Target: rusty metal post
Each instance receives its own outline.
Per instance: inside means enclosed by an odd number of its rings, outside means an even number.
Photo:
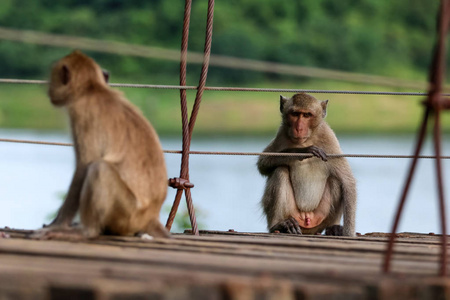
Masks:
[[[442,172],[441,155],[441,135],[440,114],[440,110],[436,110],[434,116],[435,120],[434,129],[434,138],[436,161],[437,185],[438,190],[439,204],[442,236],[441,237],[442,242],[441,253],[441,262],[440,275],[445,276],[447,272],[447,247],[446,249],[447,241],[446,216],[445,207],[445,198],[444,193]]]
[[[189,156],[190,140],[186,94],[186,90],[182,89],[180,91],[180,103],[182,119],[182,154],[180,172],[180,179],[189,180]],[[186,86],[187,62],[187,56],[188,42],[190,18],[191,12],[192,0],[186,0],[185,5],[184,16],[181,47],[180,68],[180,86]],[[184,188],[178,185],[177,189],[177,193],[166,224],[166,228],[170,230],[176,215]],[[192,229],[193,234],[198,234],[198,229],[194,230],[197,226],[195,218],[195,211],[193,211],[193,216],[190,216]],[[169,180],[169,186],[171,181]],[[172,187],[176,187],[171,185]],[[190,215],[191,211],[189,211]]]
[[[429,79],[430,82],[428,96],[424,103],[426,107],[425,112],[419,134],[413,161],[412,161],[397,211],[384,259],[383,270],[386,274],[389,272],[396,232],[400,218],[413,176],[426,133],[427,124],[429,120],[429,115],[432,114],[434,118],[433,136],[436,159],[436,171],[442,236],[441,260],[440,275],[444,277],[447,273],[447,253],[446,249],[447,241],[447,237],[445,203],[443,184],[441,158],[441,135],[440,114],[442,110],[450,109],[449,100],[442,99],[442,84],[445,71],[445,38],[447,34],[450,18],[450,0],[441,0],[441,5],[439,17],[438,37],[433,52],[433,59]]]
[[[427,106],[423,119],[417,139],[416,150],[415,148],[414,157],[411,163],[408,174],[397,210],[388,244],[386,252],[384,261],[383,270],[385,273],[389,272],[391,259],[395,237],[396,232],[398,227],[401,215],[409,190],[414,174],[417,165],[418,157],[420,153],[424,140],[426,132],[430,110]]]
[[[175,178],[170,180],[170,186],[177,188],[177,193],[165,227],[170,230],[180,202],[183,190],[185,194],[192,228],[193,235],[199,235],[190,188],[194,187],[189,181],[189,153],[191,140],[196,119],[199,110],[202,97],[206,84],[206,80],[208,71],[211,47],[214,7],[214,0],[208,0],[208,8],[205,40],[204,59],[198,87],[194,105],[189,122],[188,121],[186,94],[186,90],[180,89],[180,98],[182,118],[183,136],[182,158],[180,174],[180,178]],[[185,0],[185,9],[182,38],[180,70],[180,86],[186,86],[186,77],[187,55],[190,16],[192,0]]]

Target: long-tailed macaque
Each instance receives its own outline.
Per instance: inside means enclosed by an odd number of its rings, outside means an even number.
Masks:
[[[110,88],[107,83],[107,76],[93,60],[79,51],[75,51],[54,64],[51,73],[48,93],[52,104],[58,107],[65,106],[69,114],[76,157],[76,169],[67,196],[54,221],[47,227],[41,230],[46,233],[70,230],[72,221],[78,210],[80,214],[82,235],[91,239],[103,233],[122,235],[147,234],[157,237],[166,237],[170,235],[159,221],[159,213],[167,192],[167,175],[163,153],[158,137],[153,128],[137,108],[127,101],[121,93]],[[72,228],[73,232],[80,229]]]
[[[342,154],[337,138],[329,126],[323,119],[326,115],[328,101],[320,101],[305,93],[295,94],[291,99],[280,96],[280,109],[282,116],[281,125],[275,138],[264,150],[264,152],[297,153],[311,153],[313,156],[260,156],[257,165],[261,174],[268,177],[262,201],[262,205],[267,219],[269,231],[298,234],[311,234],[320,233],[325,229],[327,235],[355,236],[356,184],[349,165],[345,158],[327,158],[327,154]],[[342,214],[344,220],[343,227],[339,225]]]

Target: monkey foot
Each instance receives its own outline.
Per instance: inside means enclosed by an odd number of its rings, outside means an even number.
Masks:
[[[53,229],[50,227],[37,230],[28,236],[30,239],[41,240],[58,240],[75,241],[79,241],[86,240],[86,237],[82,234],[81,230],[76,229],[72,228],[68,229]]]
[[[332,225],[334,226],[327,227],[325,231],[325,235],[330,236],[343,236],[343,227],[340,225]]]
[[[298,234],[302,234],[301,229],[296,219],[292,217],[289,218],[279,223],[270,228],[270,232],[273,233],[277,231],[281,233]]]
[[[4,232],[0,232],[0,238],[10,238],[10,235]]]
[[[139,233],[135,235],[139,237],[143,240],[152,240],[155,238],[147,233]]]

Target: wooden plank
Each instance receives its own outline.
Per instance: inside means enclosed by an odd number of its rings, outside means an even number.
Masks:
[[[208,238],[208,240],[197,241],[193,241],[161,240],[155,240],[151,242],[141,241],[127,244],[123,242],[103,243],[90,243],[91,247],[80,250],[84,255],[95,255],[96,251],[100,245],[119,246],[126,246],[137,250],[154,249],[181,251],[203,252],[207,251],[211,253],[233,253],[237,251],[242,255],[258,255],[276,257],[278,251],[282,255],[296,255],[306,254],[311,252],[315,255],[322,253],[342,254],[342,256],[359,255],[358,250],[356,245],[346,245],[343,249],[336,243],[327,246],[315,247],[313,245],[303,243],[287,244],[291,247],[286,247],[286,243],[270,243],[252,240],[251,243],[236,243],[236,240],[226,243],[223,239],[213,241],[216,243],[211,243],[212,239]],[[35,255],[51,253],[60,248],[66,255],[70,254],[76,244],[69,243],[64,246],[51,241],[38,245],[33,251]],[[27,246],[22,244],[27,242],[18,240],[15,246],[8,243],[0,246],[0,251],[4,253],[8,252],[19,253],[29,251]],[[425,247],[425,249],[417,248],[422,251],[410,251],[405,253],[411,253],[422,256],[422,260],[428,257],[433,257],[440,252],[432,253],[429,247]],[[370,246],[369,250],[365,249],[364,255],[368,257],[373,257],[377,255],[370,255],[382,253],[381,248],[374,252],[374,246]],[[90,253],[84,253],[89,250]]]
[[[108,245],[87,244],[49,241],[36,241],[16,240],[12,239],[0,244],[0,253],[13,253],[36,256],[48,256],[62,258],[111,261],[123,261],[144,264],[164,264],[169,265],[176,264],[181,267],[188,268],[219,268],[235,270],[239,272],[243,267],[245,271],[258,270],[260,266],[268,271],[282,273],[297,273],[301,272],[312,273],[320,273],[326,270],[341,273],[352,270],[352,272],[373,273],[379,272],[381,261],[381,256],[363,257],[355,256],[335,255],[325,252],[309,251],[300,255],[291,255],[283,253],[282,249],[274,249],[259,256],[253,252],[247,253],[240,251],[219,252],[219,255],[206,249],[197,253],[188,252],[179,247],[175,250],[167,249],[161,250],[148,248],[130,248],[125,252],[116,247]],[[419,261],[413,264],[413,268],[410,267],[411,263],[402,260],[396,263],[400,269],[406,269],[405,271],[416,274],[432,272],[435,268],[437,260],[429,262],[425,261]]]
[[[393,299],[405,296],[417,298],[440,296],[448,297],[449,280],[431,281],[437,275],[440,249],[438,237],[434,236],[409,234],[402,236],[396,246],[393,266],[398,275],[384,276],[380,270],[386,244],[385,237],[334,238],[319,236],[299,236],[213,232],[205,232],[202,236],[176,235],[171,239],[157,239],[146,241],[132,237],[103,237],[90,241],[38,241],[24,239],[29,232],[6,230],[12,238],[0,238],[0,298],[29,299],[31,294],[38,295],[36,299],[60,298],[73,293],[92,299],[114,299],[175,298],[198,299],[209,295],[213,298],[222,299],[332,299]],[[13,282],[7,280],[2,278],[14,278]],[[401,288],[395,289],[396,283]]]
[[[171,250],[170,246],[175,246],[175,251],[197,251],[221,254],[237,254],[232,251],[237,249],[240,255],[257,256],[265,256],[275,258],[280,258],[282,257],[296,259],[295,255],[306,255],[312,251],[312,260],[319,254],[329,253],[333,256],[338,255],[345,257],[353,255],[360,255],[353,251],[358,247],[355,245],[348,245],[343,249],[337,248],[341,251],[344,251],[344,254],[337,251],[331,251],[327,248],[319,249],[314,249],[314,245],[308,245],[295,243],[293,247],[285,247],[281,250],[272,246],[259,246],[262,241],[250,240],[251,248],[247,248],[240,243],[234,244],[237,240],[228,241],[220,240],[212,240],[209,236],[207,241],[202,243],[197,242],[199,248],[180,247],[178,246],[187,244],[184,242],[179,243],[176,239],[156,241],[151,243],[141,241],[138,243],[130,243],[126,246],[130,247],[135,247],[139,249],[143,249],[151,247],[161,249],[159,245],[163,245],[162,249]],[[424,260],[428,260],[435,262],[437,258],[436,255],[440,252],[438,246],[434,254],[428,246],[418,252],[412,252],[409,246],[409,253],[417,254],[416,259]],[[45,243],[49,248],[36,248],[35,251],[39,250],[44,253],[50,253],[57,248],[50,242]],[[10,251],[18,253],[29,247],[21,245],[19,245]],[[269,245],[282,246],[286,246],[286,243],[269,243]],[[379,258],[375,255],[365,254],[365,258]],[[74,246],[70,246],[69,252],[64,248],[61,250],[67,255]],[[401,255],[407,259],[411,259],[416,256],[407,256]],[[205,247],[205,243],[215,248],[209,248]],[[332,248],[336,248],[337,243],[333,243]],[[190,246],[195,245],[191,238]],[[0,251],[6,252],[5,248],[1,248]],[[267,242],[262,242],[263,245],[268,244]],[[84,248],[83,251],[90,249],[91,248]],[[397,257],[403,253],[398,252]],[[292,241],[287,245],[292,246]],[[212,241],[219,244],[210,243]],[[95,251],[90,255],[95,255]],[[371,249],[375,246],[370,245]],[[123,242],[120,246],[124,246]],[[383,248],[378,250],[385,250]]]

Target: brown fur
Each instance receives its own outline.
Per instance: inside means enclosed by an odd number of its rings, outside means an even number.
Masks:
[[[297,233],[313,233],[321,232],[326,228],[339,224],[343,212],[344,216],[343,235],[354,236],[355,232],[356,190],[356,183],[349,165],[345,158],[320,159],[320,155],[315,154],[316,157],[307,158],[291,157],[260,156],[257,165],[261,174],[268,177],[262,203],[270,232],[277,230],[279,224],[293,224],[288,220],[296,219],[300,225],[307,217],[320,224],[312,228],[305,228],[301,226],[300,230],[292,230]],[[281,96],[280,101],[280,109],[283,119],[275,139],[265,148],[263,152],[282,152],[315,153],[341,154],[340,145],[334,133],[329,126],[323,119],[326,114],[327,101],[320,101],[309,95],[302,93],[288,99]],[[293,111],[299,111],[311,114],[307,136],[303,138],[296,138],[288,115]]]
[[[80,213],[83,234],[87,237],[95,237],[105,232],[121,235],[132,235],[138,233],[147,233],[154,236],[168,236],[168,233],[159,221],[159,213],[167,192],[167,176],[163,153],[158,137],[153,128],[136,107],[126,100],[121,93],[109,88],[100,68],[92,59],[78,51],[76,51],[57,62],[52,69],[49,90],[50,101],[56,106],[65,106],[69,114],[76,157],[76,169],[66,198],[56,218],[46,230],[51,231],[69,227],[78,209]]]

